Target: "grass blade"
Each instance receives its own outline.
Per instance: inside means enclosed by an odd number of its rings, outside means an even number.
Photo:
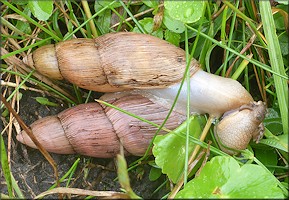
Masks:
[[[62,40],[55,34],[51,31],[41,25],[36,21],[34,20],[29,16],[24,13],[7,1],[1,1],[2,3],[11,9],[18,14],[23,17],[29,22],[42,30],[46,33],[54,38],[55,40],[60,41]]]
[[[271,64],[272,70],[279,74],[286,75],[282,56],[280,47],[276,33],[276,30],[272,12],[270,2],[268,1],[260,1],[260,12],[263,23],[263,27],[267,41],[268,51]],[[288,98],[288,93],[287,80],[273,74],[277,96],[279,106],[282,120],[284,134],[288,134],[288,104],[287,106]]]
[[[6,182],[7,188],[9,195],[9,197],[13,198],[12,185],[11,173],[7,157],[7,155],[4,142],[2,135],[0,136],[1,144],[1,163],[2,169],[4,173],[4,175]]]
[[[198,34],[203,37],[211,41],[215,44],[221,47],[242,58],[259,67],[267,71],[272,73],[273,74],[281,77],[285,79],[288,79],[288,76],[285,74],[281,74],[271,69],[269,66],[254,59],[250,59],[231,48],[225,45],[213,38],[201,32]],[[193,28],[193,27],[186,24],[185,26],[189,29],[197,33],[198,31],[197,29]]]

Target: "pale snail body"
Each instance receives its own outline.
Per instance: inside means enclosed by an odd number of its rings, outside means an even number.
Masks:
[[[138,95],[140,103],[130,101],[135,108],[135,111],[142,110],[134,113],[141,116],[146,109],[147,105],[141,104],[142,101],[147,101],[159,108],[168,111],[172,104],[179,88],[179,83],[183,77],[186,65],[185,56],[185,52],[181,49],[162,40],[148,35],[133,33],[115,33],[103,35],[95,39],[76,39],[42,47],[35,51],[28,59],[30,65],[35,67],[38,71],[49,77],[59,79],[64,78],[73,83],[86,89],[103,92],[110,92],[136,89],[131,92],[119,92],[105,95],[106,100],[128,98]],[[225,112],[236,109],[253,102],[253,98],[243,87],[240,83],[234,80],[213,75],[205,72],[200,69],[196,60],[192,60],[190,68],[191,77],[190,82],[190,108],[192,113],[208,113],[213,117],[219,117]],[[76,151],[77,145],[69,141],[64,146],[73,145],[72,150],[68,150],[69,154],[75,152],[86,155],[97,157],[113,157],[119,148],[119,143],[106,144],[102,144],[102,140],[97,139],[93,144],[100,144],[102,151],[105,151],[103,146],[110,146],[114,150],[109,149],[105,152],[91,153],[89,145],[86,146],[87,151]],[[176,123],[165,127],[174,129],[185,119],[187,91],[186,84],[184,84],[179,100],[174,110],[174,115],[179,117],[172,117]],[[146,139],[137,139],[129,145],[123,144],[125,148],[130,154],[137,155],[141,155],[145,150],[155,132],[155,128],[154,131],[150,132],[148,137],[140,136]],[[137,130],[128,133],[123,137],[115,133],[122,129],[122,126],[115,127],[114,122],[109,119],[111,125],[107,125],[108,129],[112,127],[117,129],[111,129],[108,135],[116,134],[115,139],[119,142],[133,137],[138,138]],[[232,132],[238,128],[239,124],[233,125],[226,125],[218,130],[218,134],[222,134],[223,129],[227,131],[226,126],[229,126]],[[54,147],[46,147],[49,151],[62,153],[65,151],[55,150],[55,144]],[[166,115],[159,115],[155,113],[158,117],[159,124],[163,121]],[[132,144],[139,147],[141,150],[128,150]],[[33,147],[26,137],[26,141],[21,140],[22,136],[18,136],[19,140]],[[248,120],[241,126],[251,126],[252,122]],[[107,112],[105,112],[98,118],[105,120]],[[125,120],[121,123],[130,123],[129,120]],[[244,115],[251,116],[250,112]],[[94,133],[97,128],[92,128]],[[248,132],[248,135],[256,133]],[[41,133],[35,133],[40,137]],[[118,145],[117,150],[113,147]],[[80,141],[82,136],[78,135]],[[103,133],[99,128],[99,133]],[[46,145],[44,140],[43,138],[43,144]],[[148,120],[157,120],[148,118]],[[71,138],[77,137],[76,135]]]
[[[253,101],[252,96],[242,87],[240,83],[232,79],[222,77],[207,73],[202,70],[198,70],[190,79],[190,109],[191,113],[197,113],[201,114],[208,113],[213,117],[219,117],[227,111],[235,109],[243,105]],[[156,102],[166,107],[170,108],[179,89],[180,83],[168,87],[163,89],[157,89],[145,90],[139,91],[139,93],[149,98],[151,101]],[[186,113],[187,97],[187,86],[186,82],[183,86],[175,108],[176,111],[184,114]]]

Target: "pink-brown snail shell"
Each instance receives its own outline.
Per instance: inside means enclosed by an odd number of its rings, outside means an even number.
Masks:
[[[142,155],[146,150],[151,140],[158,128],[127,115],[109,107],[101,106],[99,103],[95,102],[80,105],[73,107],[62,112],[55,116],[49,116],[38,120],[31,125],[32,131],[41,144],[50,152],[65,154],[71,154],[76,153],[94,157],[105,158],[114,157],[119,151],[121,142],[127,155]],[[169,110],[151,102],[146,98],[139,95],[127,95],[109,102],[125,110],[136,114],[157,124],[160,124],[167,114]],[[180,125],[186,117],[174,111],[165,126],[169,129],[173,129]],[[19,141],[31,147],[37,148],[26,133],[22,131],[17,137]],[[161,133],[165,133],[163,130]]]

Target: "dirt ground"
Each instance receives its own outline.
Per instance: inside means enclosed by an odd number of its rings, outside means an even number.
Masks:
[[[13,143],[11,155],[11,161],[12,173],[20,188],[26,198],[32,198],[41,193],[48,190],[55,182],[53,170],[48,162],[39,151],[25,146],[21,144],[16,140],[14,131],[13,139]],[[116,172],[114,159],[101,159],[93,158],[77,155],[63,155],[51,154],[57,164],[60,178],[64,175],[79,157],[80,161],[69,187],[93,190],[98,191],[120,191],[120,186],[118,182],[114,180],[117,176]],[[166,180],[163,174],[157,181],[149,181],[149,172],[151,167],[148,165],[142,165],[141,168],[144,172],[141,178],[139,176],[138,170],[133,170],[129,172],[130,180],[132,188],[136,194],[143,198],[162,198],[169,190],[168,186],[163,187],[158,192],[153,192]],[[34,98],[41,95],[35,92],[29,92],[25,91],[21,100],[21,108],[20,115],[27,125],[31,124],[41,116],[42,117],[55,114],[65,109],[64,107],[49,107],[39,104]],[[1,174],[0,193],[8,194],[2,171]],[[128,165],[139,158],[138,157],[127,157]],[[45,199],[52,198],[57,198],[57,195],[45,196]],[[7,137],[5,133],[4,138],[5,144],[7,144]],[[72,196],[72,198],[83,198],[83,196]],[[61,186],[65,186],[66,183],[62,183]]]

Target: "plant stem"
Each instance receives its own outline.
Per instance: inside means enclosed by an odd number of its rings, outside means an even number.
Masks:
[[[86,0],[81,0],[81,2],[83,6],[83,8],[88,19],[91,19],[89,18],[93,19],[90,11],[89,6]],[[98,37],[98,34],[93,20],[90,20],[89,23],[92,33],[95,38]]]
[[[13,115],[21,127],[27,134],[37,147],[44,157],[45,157],[52,167],[53,168],[55,177],[57,184],[58,188],[60,186],[59,179],[59,177],[56,163],[47,151],[41,144],[33,134],[30,128],[28,128],[28,127],[16,112],[6,100],[6,99],[1,93],[1,100],[5,106]],[[60,198],[62,197],[60,196],[59,196]]]

